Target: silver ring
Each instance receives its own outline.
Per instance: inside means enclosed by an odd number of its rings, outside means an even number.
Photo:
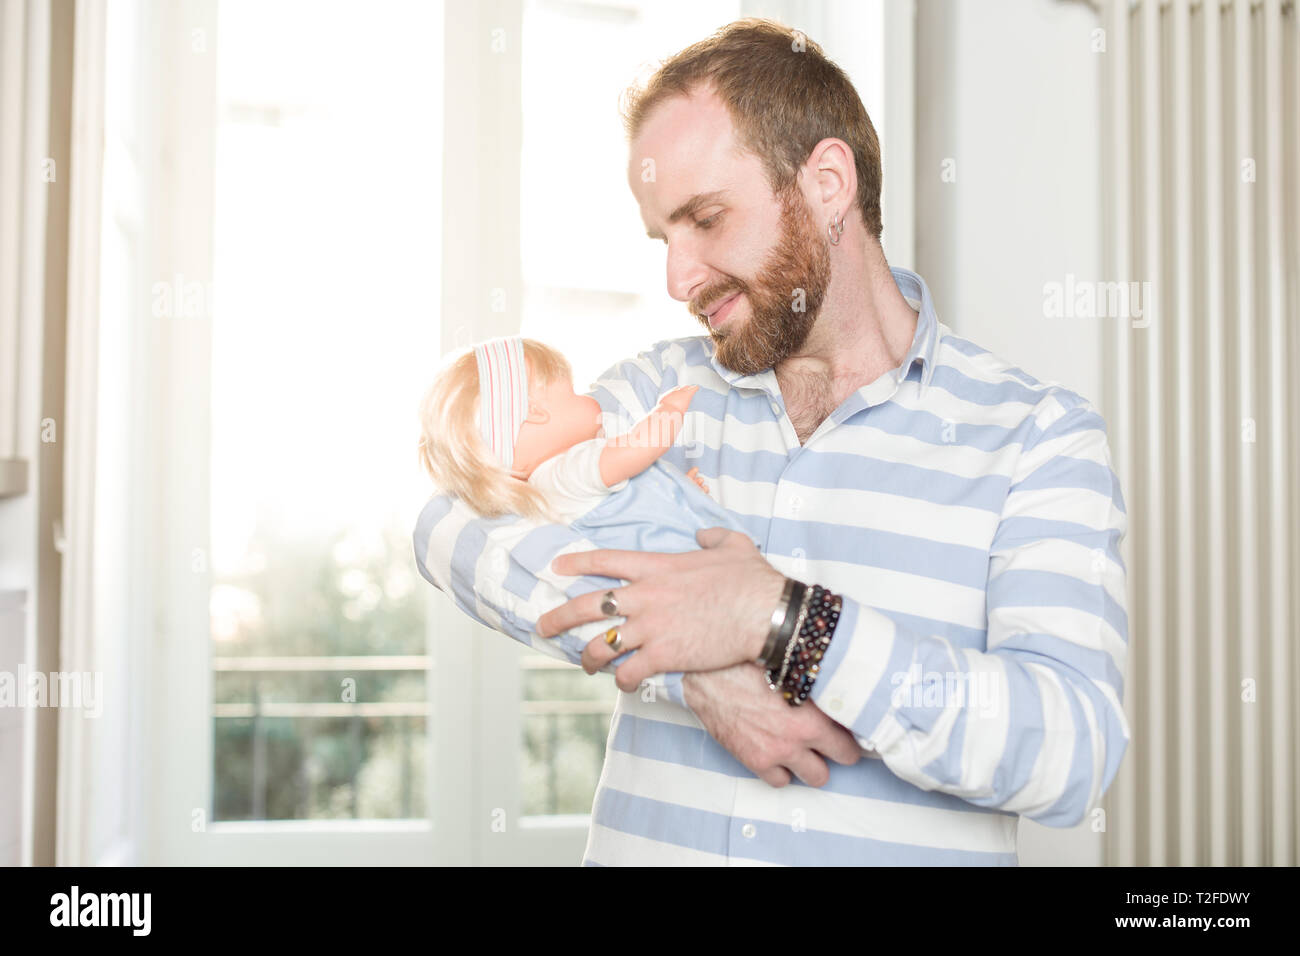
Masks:
[[[619,613],[618,604],[613,591],[607,591],[603,596],[600,607],[602,614],[608,617],[617,616]]]
[[[624,647],[617,627],[608,629],[605,635],[605,640],[608,646],[614,651],[616,655],[621,653],[624,649]]]

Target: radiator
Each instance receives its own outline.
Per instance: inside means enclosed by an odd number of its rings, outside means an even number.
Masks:
[[[1104,57],[1105,262],[1114,279],[1150,283],[1151,300],[1140,319],[1126,316],[1105,321],[1106,410],[1114,459],[1131,525],[1122,553],[1129,572],[1130,655],[1125,698],[1132,734],[1129,750],[1106,800],[1106,863],[1122,865],[1296,865],[1298,857],[1297,796],[1300,789],[1300,600],[1297,522],[1300,517],[1300,327],[1300,25],[1295,1],[1105,0],[1093,49]]]

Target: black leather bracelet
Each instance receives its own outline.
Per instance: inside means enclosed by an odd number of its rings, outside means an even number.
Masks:
[[[783,591],[778,605],[773,612],[768,634],[762,651],[756,660],[758,664],[763,665],[773,653],[777,643],[781,629],[789,615],[789,600],[793,586],[796,582],[791,578],[787,577],[784,582]]]
[[[798,618],[798,613],[808,586],[794,579],[789,579],[792,583],[786,606],[786,612],[780,629],[763,659],[762,664],[767,670],[775,670],[781,667],[788,647],[793,637]]]

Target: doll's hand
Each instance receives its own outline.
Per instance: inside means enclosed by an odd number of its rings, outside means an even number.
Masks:
[[[694,395],[699,390],[699,385],[685,385],[673,389],[661,396],[657,408],[674,411],[680,414],[684,414]]]
[[[615,438],[610,444],[615,447],[623,446],[658,449],[657,457],[673,445],[684,423],[686,410],[699,385],[688,385],[675,388],[664,394],[648,415],[631,430]],[[652,458],[639,465],[636,474],[651,462]]]
[[[696,483],[706,494],[710,491],[705,481],[697,475],[699,471],[698,467],[692,467],[686,474],[686,476]]]

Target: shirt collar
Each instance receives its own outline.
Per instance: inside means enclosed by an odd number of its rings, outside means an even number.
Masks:
[[[918,274],[910,270],[891,267],[891,273],[901,293],[918,312],[918,318],[911,348],[901,363],[893,372],[896,381],[901,383],[916,362],[922,362],[922,373],[918,394],[923,394],[931,380],[935,370],[939,323],[928,286]],[[734,387],[759,389],[774,395],[779,394],[779,387],[774,371],[770,368],[754,375],[744,375],[726,368],[719,363],[714,350],[710,357],[710,363],[720,377]]]

